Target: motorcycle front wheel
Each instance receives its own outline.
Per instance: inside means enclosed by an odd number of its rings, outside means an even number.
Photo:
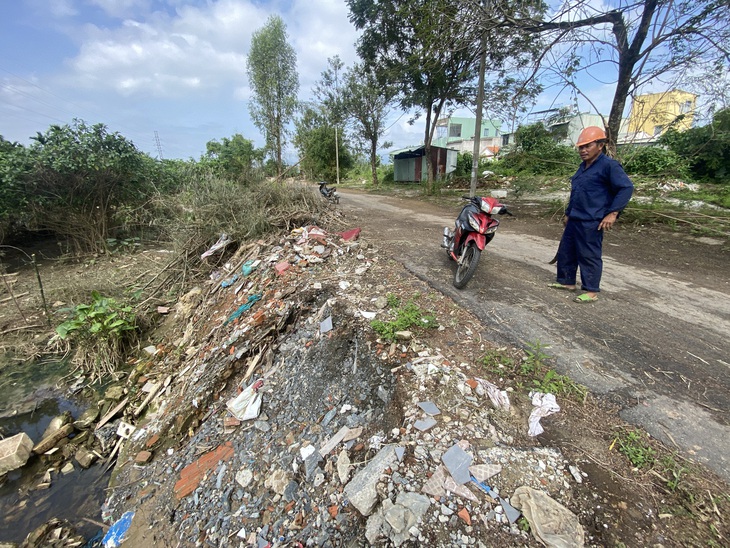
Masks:
[[[463,289],[475,273],[481,252],[473,241],[467,245],[467,246],[463,253],[463,256],[457,267],[454,277],[453,285],[459,289]]]

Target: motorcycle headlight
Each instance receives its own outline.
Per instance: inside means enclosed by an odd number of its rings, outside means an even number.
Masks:
[[[475,215],[470,214],[468,217],[469,223],[472,228],[476,231],[480,231],[480,225]]]

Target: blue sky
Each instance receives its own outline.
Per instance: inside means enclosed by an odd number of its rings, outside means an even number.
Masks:
[[[246,74],[246,58],[253,32],[262,27],[270,15],[279,14],[287,26],[289,41],[297,53],[301,100],[309,98],[315,81],[326,67],[328,58],[338,54],[347,67],[357,61],[354,44],[358,35],[349,21],[345,0],[5,0],[0,10],[0,136],[25,144],[38,132],[44,132],[51,124],[68,123],[75,117],[90,123],[101,122],[133,141],[139,149],[157,157],[156,132],[165,158],[200,158],[208,141],[240,133],[262,147],[264,142],[248,116],[249,87]],[[409,126],[409,116],[398,112],[392,116],[387,137],[397,148],[423,142],[423,120]],[[599,82],[587,82],[593,102],[607,113],[614,86]],[[570,96],[554,98],[555,91],[542,97],[534,110],[567,104]]]

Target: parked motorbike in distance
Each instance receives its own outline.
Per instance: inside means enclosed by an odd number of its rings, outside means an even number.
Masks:
[[[339,203],[339,196],[336,191],[336,188],[328,188],[326,182],[322,181],[319,184],[319,190],[323,197],[327,199],[330,203],[337,204]]]
[[[462,209],[455,222],[455,230],[444,227],[442,247],[446,248],[449,259],[458,262],[452,285],[459,289],[463,289],[475,273],[480,256],[485,247],[493,238],[501,221],[492,216],[506,214],[512,216],[506,206],[493,197],[477,197],[461,196],[468,202]]]

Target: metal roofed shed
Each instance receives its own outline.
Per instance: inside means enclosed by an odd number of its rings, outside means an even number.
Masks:
[[[427,180],[427,165],[424,144],[392,151],[390,155],[393,161],[394,171],[394,181],[399,182],[421,182]],[[442,178],[456,170],[458,151],[441,147],[431,146],[430,152],[434,171],[434,179]]]

